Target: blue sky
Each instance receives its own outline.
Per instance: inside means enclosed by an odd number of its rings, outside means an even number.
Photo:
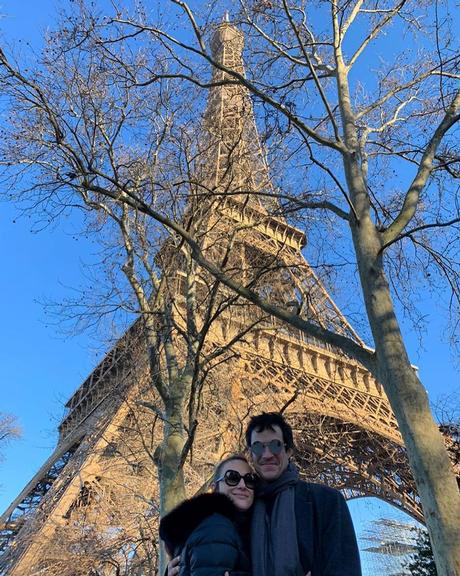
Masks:
[[[24,435],[4,450],[4,458],[0,465],[0,508],[2,512],[50,454],[57,440],[56,428],[63,414],[65,402],[91,371],[100,358],[100,345],[85,335],[64,339],[59,333],[58,327],[48,323],[40,301],[44,299],[58,299],[66,294],[66,286],[78,286],[85,262],[91,258],[91,245],[81,238],[76,240],[72,233],[72,221],[67,221],[58,227],[32,233],[30,220],[18,218],[11,206],[0,204],[0,250],[3,273],[0,282],[0,304],[3,330],[0,335],[0,365],[2,369],[0,396],[0,411],[16,415]],[[424,351],[408,325],[405,330],[412,362],[419,366],[420,376],[433,403],[442,396],[459,392],[459,375],[448,345],[443,338],[443,325],[435,303],[427,301],[424,305],[429,324]],[[0,4],[0,41],[27,40],[38,47],[42,33],[52,19],[56,3],[46,0],[6,0]],[[374,505],[372,509],[363,500],[351,504],[358,530],[370,516],[378,517],[389,512],[385,504]]]

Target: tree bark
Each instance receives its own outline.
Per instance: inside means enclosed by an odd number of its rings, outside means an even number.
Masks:
[[[161,366],[159,335],[165,330],[152,319],[152,315],[146,314],[144,318],[144,327],[149,356],[150,375],[152,387],[157,390],[163,402],[162,418],[163,422],[163,441],[157,448],[154,455],[154,459],[157,467],[159,490],[159,512],[161,517],[185,499],[186,495],[182,463],[183,451],[185,444],[183,414],[184,404],[187,388],[187,384],[179,372],[170,336],[171,330],[166,328],[167,336],[163,337],[164,355],[168,375],[166,383],[163,379]],[[158,575],[164,574],[168,560],[166,556],[164,546],[159,542]],[[169,326],[168,319],[170,318],[166,309],[167,305],[163,302],[162,315],[163,321]]]
[[[337,70],[336,78],[346,151],[342,156],[345,175],[355,216],[349,220],[366,310],[374,341],[378,377],[384,388],[396,418],[407,452],[421,501],[427,527],[431,537],[439,576],[460,576],[460,537],[459,533],[460,499],[456,479],[441,434],[432,417],[426,392],[410,362],[403,340],[385,273],[383,261],[383,234],[378,231],[371,217],[370,201],[362,164],[357,125],[352,109],[348,79],[348,70],[343,61],[338,20],[334,13],[336,38],[335,51]]]
[[[427,527],[431,537],[439,576],[458,576],[460,572],[460,536],[459,532],[460,500],[456,479],[440,433],[432,417],[426,392],[409,360],[395,313],[390,291],[383,267],[379,234],[368,215],[364,214],[358,225],[351,226],[366,309],[375,344],[378,375],[383,385],[399,425],[421,500]]]

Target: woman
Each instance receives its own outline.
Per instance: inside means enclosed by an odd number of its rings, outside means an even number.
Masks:
[[[254,498],[255,477],[246,459],[241,455],[233,455],[219,463],[215,470],[213,484],[213,493],[201,495],[183,502],[160,520],[160,538],[164,541],[169,557],[180,555],[179,576],[210,576],[223,575],[227,571],[249,576],[250,570],[249,544],[250,522],[250,511]]]

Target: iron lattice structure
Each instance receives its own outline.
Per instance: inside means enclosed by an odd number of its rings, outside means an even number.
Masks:
[[[2,516],[2,573],[12,576],[96,574],[152,574],[156,566],[156,536],[158,491],[155,450],[161,441],[161,423],[138,399],[159,402],[149,385],[147,353],[142,344],[141,324],[136,322],[67,402],[67,413],[59,427],[59,441],[53,454]],[[208,350],[228,344],[243,327],[251,325],[244,338],[234,342],[228,363],[215,370],[201,399],[200,420],[191,457],[186,464],[189,491],[194,491],[208,479],[212,466],[226,451],[236,449],[249,414],[282,409],[295,429],[298,463],[305,478],[340,488],[348,498],[375,495],[422,521],[421,508],[397,424],[382,387],[364,367],[335,348],[263,314],[250,304],[229,307],[214,324]],[[226,269],[259,290],[262,295],[281,306],[296,306],[299,315],[364,345],[330,297],[302,255],[305,235],[281,218],[258,137],[250,98],[243,87],[225,83],[226,73],[220,69],[213,74],[219,85],[211,89],[204,121],[202,142],[204,159],[195,168],[206,194],[191,196],[185,218],[199,218],[208,257],[220,257],[230,236],[235,247]],[[212,49],[222,66],[243,72],[241,32],[225,21],[214,34]],[[179,257],[171,257],[171,248],[165,245],[157,258],[169,261],[170,290],[175,291],[179,306],[183,279]]]

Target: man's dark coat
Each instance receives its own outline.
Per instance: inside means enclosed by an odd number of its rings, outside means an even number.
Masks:
[[[322,485],[299,481],[295,488],[295,509],[299,550],[301,563],[306,573],[311,570],[312,576],[361,576],[359,553],[352,521],[345,499],[339,491]]]

